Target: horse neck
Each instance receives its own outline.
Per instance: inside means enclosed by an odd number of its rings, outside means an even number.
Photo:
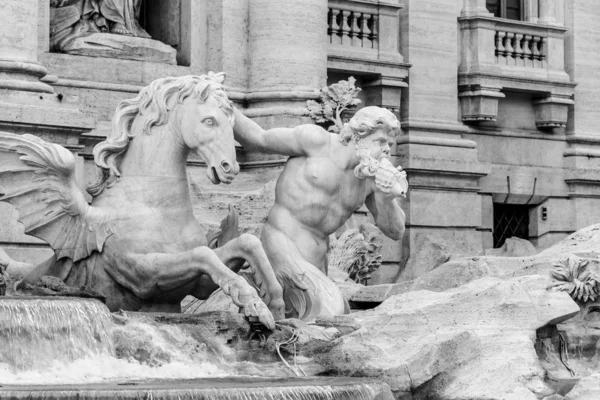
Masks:
[[[141,177],[161,177],[170,178],[187,179],[186,170],[186,162],[188,154],[188,150],[176,136],[175,132],[170,129],[169,124],[159,127],[155,127],[151,128],[150,134],[142,133],[142,123],[136,120],[132,126],[132,133],[135,137],[131,140],[127,150],[123,157],[120,167],[122,177],[132,176]]]
[[[167,126],[159,127],[154,127],[149,135],[142,132],[138,124],[134,123],[132,127],[132,133],[136,136],[131,140],[120,166],[121,175],[119,185],[127,187],[130,200],[143,203],[153,207],[160,207],[173,208],[174,202],[179,203],[178,210],[191,210],[191,203],[186,168],[186,163],[188,152],[187,147],[180,145],[174,133]]]

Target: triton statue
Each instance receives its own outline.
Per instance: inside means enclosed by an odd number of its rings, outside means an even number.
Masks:
[[[365,107],[357,112],[337,135],[315,125],[303,125],[293,128],[279,128],[264,130],[237,110],[233,111],[237,122],[234,127],[235,137],[243,146],[263,152],[290,155],[289,159],[277,182],[275,203],[262,230],[261,241],[284,291],[287,317],[311,320],[320,315],[338,315],[348,312],[348,307],[340,291],[327,276],[327,253],[330,235],[342,226],[364,203],[372,213],[377,225],[385,235],[399,241],[404,233],[405,216],[395,198],[404,195],[409,187],[403,170],[393,167],[388,159],[391,147],[400,128],[397,118],[387,109],[376,107]]]

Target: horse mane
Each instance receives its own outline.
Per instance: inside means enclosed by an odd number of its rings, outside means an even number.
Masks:
[[[233,110],[232,106],[222,86],[226,74],[210,72],[206,75],[196,76],[168,77],[155,80],[148,86],[142,89],[136,98],[122,101],[118,106],[112,121],[112,129],[106,140],[96,145],[93,150],[94,160],[101,173],[97,180],[86,188],[88,193],[95,197],[99,195],[106,188],[110,188],[121,175],[119,168],[120,162],[128,148],[131,139],[135,136],[131,132],[132,125],[138,115],[146,117],[143,127],[143,133],[150,135],[152,127],[165,125],[169,120],[169,112],[188,98],[198,98],[204,102],[211,94],[219,103],[220,107],[227,115],[231,124],[234,125]]]

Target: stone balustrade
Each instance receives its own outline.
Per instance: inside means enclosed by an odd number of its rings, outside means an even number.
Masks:
[[[328,70],[358,78],[368,105],[375,105],[398,111],[400,107],[400,88],[407,87],[406,81],[409,65],[404,63],[400,50],[400,11],[403,7],[400,0],[328,0],[327,28],[328,56]]]
[[[562,26],[497,18],[488,13],[470,15],[466,12],[458,19],[461,35],[459,73],[459,96],[461,103],[463,122],[474,124],[496,120],[498,109],[498,101],[503,98],[506,91],[515,91],[531,94],[538,128],[547,129],[566,126],[568,107],[573,104],[574,84],[565,70],[565,34],[567,29]]]
[[[496,30],[495,37],[495,47],[496,63],[504,65],[511,65],[523,67],[542,68],[547,57],[547,41],[545,37],[526,33],[520,33],[505,29]]]
[[[328,29],[329,43],[336,45],[360,47],[366,49],[377,49],[379,44],[378,31],[378,19],[377,10],[366,12],[350,8],[351,4],[350,1],[343,9],[339,6],[329,7],[328,14]]]
[[[363,60],[398,62],[402,62],[402,57],[400,53],[399,12],[402,7],[399,0],[329,0],[327,19],[328,27],[327,31],[330,55]]]

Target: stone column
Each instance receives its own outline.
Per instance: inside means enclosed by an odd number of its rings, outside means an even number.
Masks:
[[[8,89],[32,92],[53,93],[52,87],[38,80],[47,74],[47,69],[37,62],[38,42],[38,14],[39,6],[37,0],[1,0],[0,5],[0,89]]]
[[[258,123],[265,127],[272,124],[281,126],[285,124],[290,126],[307,121],[302,115],[307,100],[319,97],[314,91],[326,85],[328,36],[327,35],[327,0],[251,0],[249,4],[249,46],[248,51],[249,67],[247,100],[249,104],[248,115],[263,120]]]
[[[539,22],[546,24],[556,24],[557,20],[556,19],[555,0],[539,0],[538,7]]]
[[[461,12],[461,16],[493,16],[487,9],[485,0],[464,0],[463,7]]]

